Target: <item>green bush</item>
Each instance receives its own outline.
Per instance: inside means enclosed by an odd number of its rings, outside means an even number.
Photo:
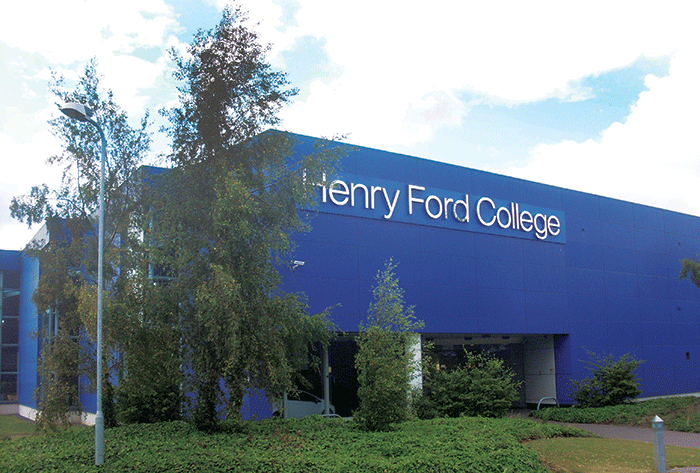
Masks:
[[[616,361],[612,353],[606,357],[601,357],[589,351],[589,355],[592,359],[586,363],[593,376],[580,381],[572,380],[573,389],[572,398],[582,407],[601,407],[618,405],[638,397],[641,393],[635,371],[643,362],[634,358],[629,354],[625,354]]]
[[[148,423],[172,421],[180,419],[184,398],[181,393],[179,386],[171,383],[165,383],[160,385],[142,386],[140,391],[132,387],[128,384],[117,387],[117,398],[116,407],[118,420],[122,423]]]
[[[466,363],[451,369],[436,370],[428,374],[424,380],[424,394],[418,397],[414,405],[418,416],[422,418],[437,416],[457,417],[468,416],[500,417],[505,415],[518,397],[518,389],[521,383],[512,381],[515,375],[512,370],[504,366],[503,360],[483,353],[466,352]]]

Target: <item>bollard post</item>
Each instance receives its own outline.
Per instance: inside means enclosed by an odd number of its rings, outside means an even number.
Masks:
[[[663,427],[663,420],[657,415],[652,421],[652,428],[654,436],[653,447],[654,445],[655,471],[659,473],[666,473],[665,462],[665,451]]]

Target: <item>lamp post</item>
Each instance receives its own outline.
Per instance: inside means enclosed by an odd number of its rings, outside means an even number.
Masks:
[[[104,192],[106,149],[106,140],[103,130],[99,123],[91,118],[93,111],[81,103],[70,102],[59,108],[61,112],[70,118],[83,122],[87,122],[95,126],[100,134],[101,142],[100,181],[99,214],[98,243],[98,277],[97,300],[97,366],[96,370],[97,400],[95,424],[95,465],[101,465],[104,459],[104,418],[102,408],[102,318],[104,277],[103,270],[104,248]]]

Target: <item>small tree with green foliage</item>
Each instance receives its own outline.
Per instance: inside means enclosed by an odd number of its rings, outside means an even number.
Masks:
[[[39,314],[52,314],[53,323],[47,323],[39,331],[41,354],[38,363],[40,378],[37,398],[39,410],[38,426],[50,429],[67,423],[70,411],[80,411],[80,378],[86,376],[93,390],[96,386],[95,356],[98,241],[96,216],[99,206],[101,147],[97,129],[90,124],[71,119],[57,112],[57,116],[49,121],[50,130],[61,142],[61,150],[46,161],[61,168],[62,180],[55,189],[42,185],[33,187],[30,195],[13,197],[10,209],[13,217],[31,226],[46,223],[49,241],[33,241],[26,247],[26,253],[39,261],[41,269],[37,287],[32,297]],[[169,347],[174,356],[154,356],[152,343],[132,343],[139,339],[163,340],[168,333],[171,339],[179,340],[170,320],[163,320],[161,312],[148,307],[145,303],[150,293],[157,290],[149,282],[147,261],[141,236],[145,225],[142,199],[143,189],[140,169],[148,154],[151,140],[147,113],[136,128],[131,126],[127,115],[115,102],[111,91],[103,89],[95,60],[89,62],[74,88],[68,89],[62,76],[52,75],[50,90],[59,103],[79,102],[93,110],[107,137],[107,150],[105,176],[105,230],[104,263],[105,275],[103,377],[105,427],[115,424],[111,381],[120,380],[117,392],[133,397],[143,390],[153,389],[165,378],[177,387],[180,363],[177,359],[178,346]],[[161,379],[149,373],[160,373]]]
[[[323,140],[311,152],[293,156],[295,141],[291,135],[270,130],[281,123],[276,114],[298,91],[288,86],[287,75],[272,69],[265,57],[270,48],[261,44],[244,11],[236,4],[225,8],[218,26],[197,32],[186,54],[173,51],[180,100],[177,106],[164,112],[171,125],[166,129],[172,139],[172,151],[168,157],[175,170],[161,176],[150,207],[154,222],[148,233],[152,262],[173,276],[168,285],[170,302],[177,305],[178,323],[182,328],[183,358],[188,373],[187,388],[194,393],[193,422],[202,430],[216,429],[221,414],[239,418],[245,394],[251,389],[264,391],[267,400],[281,399],[284,393],[294,391],[293,376],[307,363],[309,345],[330,339],[328,312],[309,316],[305,295],[282,291],[279,268],[289,263],[294,245],[292,234],[308,231],[309,225],[298,209],[315,206],[317,184],[336,172],[339,154]]]
[[[585,362],[593,376],[580,381],[572,380],[573,390],[572,396],[580,407],[602,407],[622,404],[630,399],[634,399],[641,394],[640,385],[634,372],[644,361],[637,360],[629,354],[622,355],[618,360],[611,354],[606,357],[598,356],[594,352],[588,351],[591,360]]]
[[[515,373],[505,365],[502,359],[483,353],[473,353],[465,350],[466,362],[452,369],[430,369],[424,378],[424,393],[421,395],[417,411],[420,418],[470,416],[501,417],[505,415],[518,397],[519,382],[514,382]]]
[[[370,304],[366,326],[360,324],[360,334],[357,340],[359,350],[356,356],[355,364],[358,372],[360,406],[353,416],[360,427],[367,430],[386,430],[390,424],[402,421],[408,418],[410,413],[409,402],[410,383],[416,372],[417,365],[414,354],[410,349],[410,344],[415,338],[415,332],[423,327],[423,323],[415,319],[413,307],[404,305],[404,293],[395,274],[396,265],[390,259],[376,277],[376,285],[373,290],[374,302]]]
[[[692,282],[700,289],[700,262],[692,259],[681,259],[682,269],[680,275],[680,279],[683,280],[689,277]]]

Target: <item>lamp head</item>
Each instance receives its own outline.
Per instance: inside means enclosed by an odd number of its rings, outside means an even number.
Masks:
[[[73,102],[68,102],[62,108],[59,104],[59,110],[63,113],[70,118],[83,122],[90,121],[90,118],[93,114],[92,110],[84,105],[79,103]]]

